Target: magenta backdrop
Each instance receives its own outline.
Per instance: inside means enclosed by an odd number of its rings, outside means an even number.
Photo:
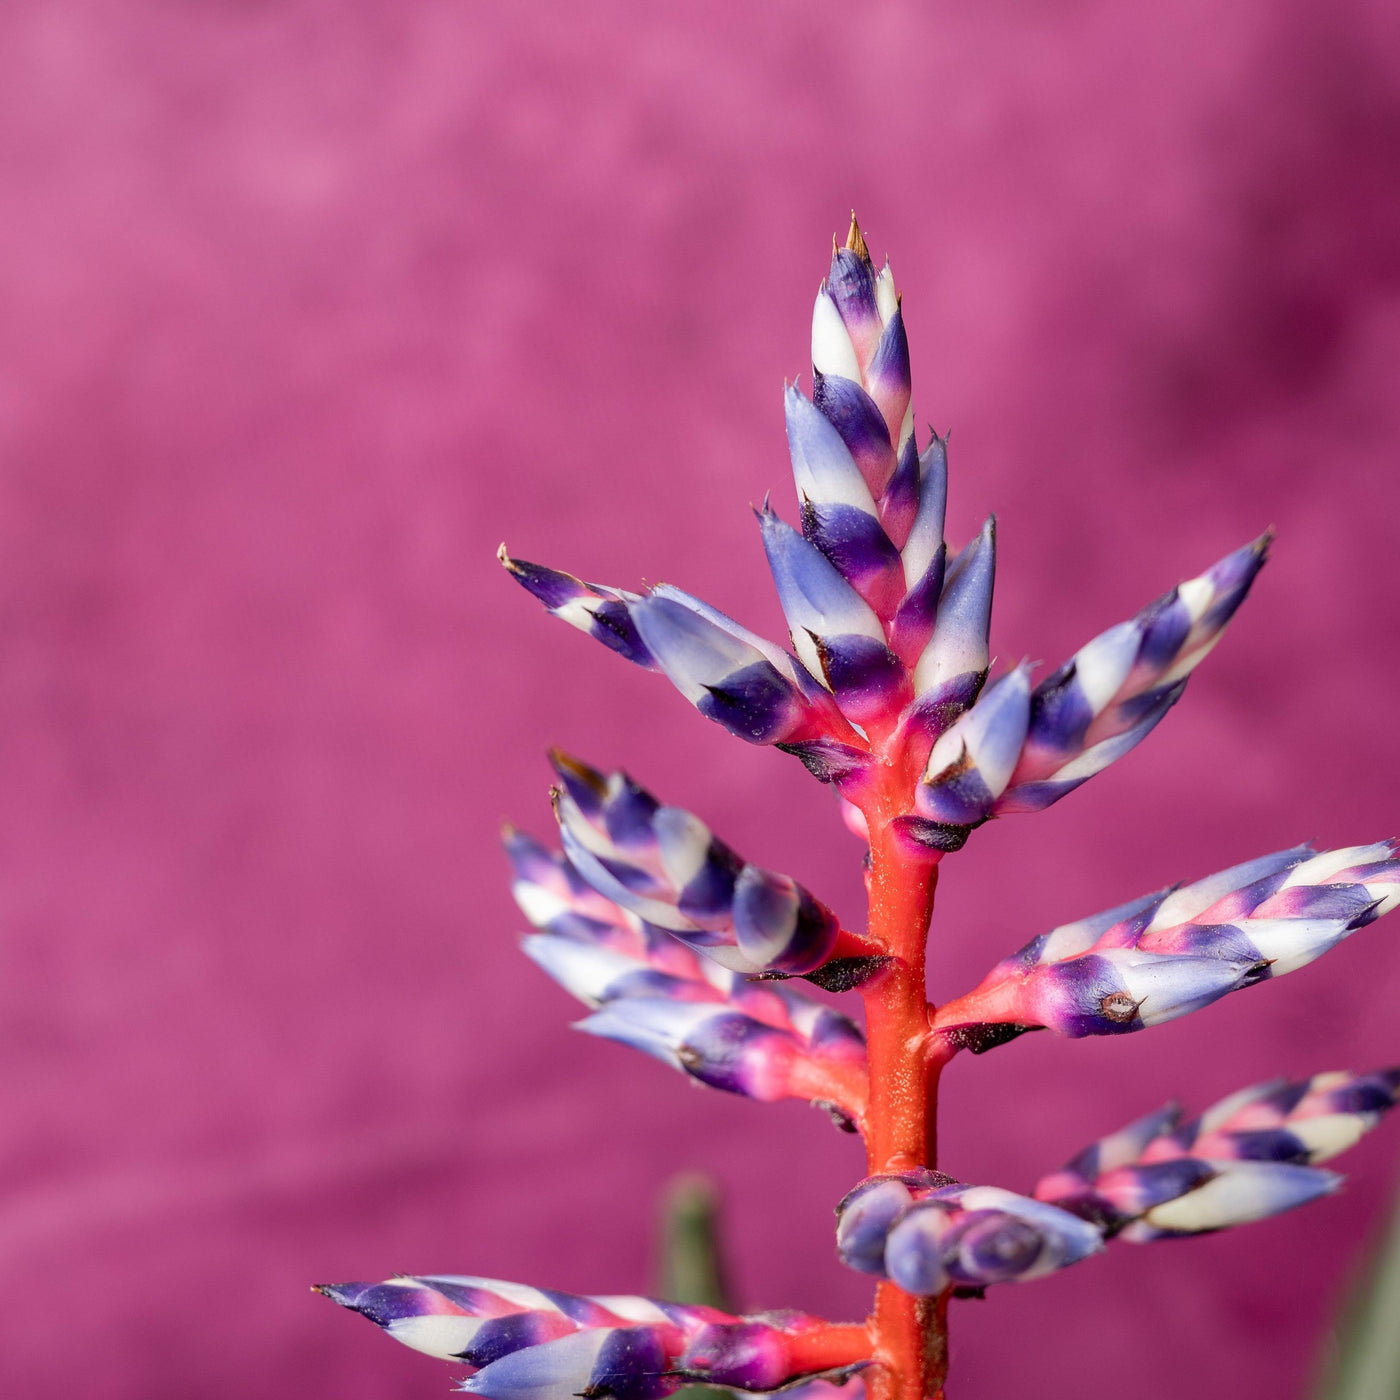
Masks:
[[[452,1375],[306,1293],[309,1282],[409,1271],[477,1271],[575,1290],[632,1292],[649,1284],[653,1197],[671,1172],[703,1165],[725,1182],[741,1301],[858,1314],[867,1292],[833,1260],[830,1207],[861,1170],[856,1148],[803,1106],[762,1107],[690,1087],[662,1067],[565,1029],[576,1008],[518,955],[495,824],[506,814],[544,833],[547,743],[632,772],[847,911],[859,908],[858,847],[793,760],[733,742],[657,681],[549,620],[495,565],[496,544],[614,583],[670,579],[771,630],[779,626],[747,504],[768,490],[791,512],[778,391],[807,366],[806,325],[831,234],[854,203],[905,292],[920,417],[954,430],[950,535],[960,543],[990,507],[1003,525],[995,649],[1051,661],[1272,522],[1281,539],[1254,597],[1181,706],[1141,750],[1045,815],[997,823],[945,866],[932,960],[936,993],[960,990],[998,955],[1057,922],[1308,836],[1339,845],[1395,832],[1400,411],[1400,10],[1373,3],[863,5],[354,3],[10,3],[0,15],[4,168],[0,724],[6,799],[0,809],[0,1312],[9,1400],[438,1397]],[[1394,1123],[1350,1156],[1347,1193],[1297,1216],[1200,1242],[1133,1249],[955,1311],[959,1399],[1298,1395],[1341,1287],[1385,1208],[1400,1143]],[[1029,1038],[947,1075],[944,1165],[1021,1189],[1090,1138],[1178,1092],[1197,1105],[1257,1077],[1397,1059],[1398,925],[1381,923],[1308,972],[1121,1044]]]

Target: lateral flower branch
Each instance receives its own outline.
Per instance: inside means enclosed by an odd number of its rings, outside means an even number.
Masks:
[[[949,1301],[1076,1265],[1116,1238],[1139,1243],[1256,1221],[1329,1193],[1341,1179],[1317,1164],[1352,1144],[1396,1102],[1400,1071],[1336,1072],[1244,1090],[1191,1121],[1170,1106],[1106,1137],[1024,1194],[947,1175],[936,1162],[938,1076],[960,1050],[980,1054],[1034,1029],[1074,1037],[1138,1032],[1305,965],[1400,902],[1400,861],[1394,841],[1320,852],[1299,845],[1037,936],[965,994],[934,1008],[925,991],[925,948],[940,864],[989,819],[1044,810],[1130,751],[1167,715],[1236,612],[1269,555],[1267,532],[1101,633],[1040,681],[1024,661],[993,679],[988,638],[997,548],[993,519],[951,557],[944,535],[948,442],[916,437],[902,308],[888,263],[877,271],[854,217],[817,295],[812,324],[813,394],[787,386],[783,402],[798,503],[797,529],[764,503],[757,524],[788,625],[789,650],[669,584],[636,593],[499,553],[505,569],[552,613],[642,668],[662,673],[702,714],[749,743],[780,747],[838,792],[847,825],[867,843],[868,920],[857,933],[798,881],[750,863],[686,809],[664,803],[626,776],[553,753],[560,851],[510,827],[505,835],[517,903],[534,928],[522,950],[589,1009],[577,1028],[643,1050],[700,1083],[760,1100],[806,1099],[866,1143],[866,1173],[838,1205],[837,1255],[879,1281],[870,1318],[842,1324],[791,1312],[743,1316],[637,1297],[582,1297],[472,1276],[417,1276],[319,1289],[408,1345],[466,1368],[462,1389],[492,1400],[655,1400],[692,1381],[756,1392],[802,1387],[805,1399],[936,1400],[945,1386]],[[829,992],[860,992],[865,1027],[798,988],[803,980]]]

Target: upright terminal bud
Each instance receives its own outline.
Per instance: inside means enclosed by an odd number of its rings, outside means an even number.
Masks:
[[[842,434],[878,500],[888,493],[901,447],[913,437],[909,349],[889,265],[877,274],[854,216],[844,246],[834,245],[830,273],[817,295],[813,318],[812,357],[817,380],[814,401]]]
[[[993,969],[974,991],[939,1008],[934,1024],[956,1042],[978,1047],[977,1031],[994,1025],[1024,1029],[1045,1026],[1072,1037],[1130,1032],[1186,1014],[1232,991],[1302,967],[1400,902],[1400,866],[1394,841],[1316,854],[1306,845],[1255,860],[1173,891],[1163,891],[1042,935]],[[983,1039],[987,1047],[1009,1037]]]
[[[917,658],[913,677],[917,701],[908,723],[912,734],[926,747],[976,702],[990,663],[989,636],[995,573],[995,518],[990,516],[979,533],[947,567],[928,640]]]
[[[1068,1212],[995,1187],[961,1185],[937,1171],[922,1170],[868,1178],[852,1190],[838,1206],[837,1253],[850,1268],[890,1279],[907,1292],[932,1297],[950,1287],[977,1292],[991,1284],[1037,1278],[1082,1260],[1103,1247],[1100,1229]]]

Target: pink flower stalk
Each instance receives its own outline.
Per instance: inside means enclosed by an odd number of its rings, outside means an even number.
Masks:
[[[1253,1221],[1328,1194],[1340,1179],[1316,1164],[1351,1144],[1395,1103],[1400,1071],[1326,1075],[1244,1091],[1189,1122],[1172,1107],[1108,1136],[1023,1195],[996,1185],[967,1184],[938,1169],[935,1153],[938,1078],[960,1049],[981,1053],[1037,1028],[1073,1037],[1141,1031],[1303,966],[1400,903],[1400,854],[1392,841],[1319,853],[1302,845],[1052,930],[996,966],[976,988],[935,1008],[925,994],[925,947],[940,864],[988,820],[1045,809],[1131,750],[1166,716],[1241,605],[1269,554],[1267,532],[1095,637],[1043,679],[1024,661],[991,678],[990,617],[996,570],[995,521],[953,551],[944,538],[948,442],[934,434],[919,446],[901,305],[888,264],[877,270],[854,218],[813,307],[811,396],[787,386],[783,406],[798,502],[794,527],[764,501],[757,524],[790,633],[780,646],[669,583],[636,593],[499,553],[504,567],[552,613],[642,668],[663,674],[699,712],[748,743],[777,745],[838,791],[846,824],[868,844],[866,926],[853,929],[803,884],[747,861],[687,810],[663,803],[631,779],[554,754],[560,853],[508,828],[515,897],[531,926],[523,951],[589,1009],[577,1028],[643,1050],[703,1084],[760,1100],[808,1099],[865,1142],[865,1168],[838,1207],[837,1257],[879,1281],[869,1318],[850,1324],[785,1313],[739,1316],[640,1298],[580,1297],[471,1277],[413,1277],[321,1288],[410,1346],[467,1368],[463,1388],[492,1400],[653,1400],[695,1380],[758,1393],[792,1385],[801,1400],[934,1400],[944,1394],[949,1303],[996,1284],[1039,1279],[1092,1258],[1112,1236],[1142,1242]],[[861,995],[865,1029],[793,983]]]

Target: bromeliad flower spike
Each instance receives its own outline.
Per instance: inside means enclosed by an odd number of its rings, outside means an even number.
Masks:
[[[796,527],[765,502],[757,525],[789,627],[789,650],[668,583],[634,592],[499,553],[504,567],[554,614],[642,668],[661,673],[704,715],[746,742],[780,747],[837,790],[847,824],[868,843],[866,926],[849,929],[814,889],[749,861],[683,808],[666,804],[631,779],[555,753],[554,805],[562,852],[508,828],[515,898],[532,926],[523,951],[587,1008],[578,1029],[645,1051],[698,1083],[761,1100],[806,1099],[866,1143],[866,1172],[838,1205],[836,1252],[845,1265],[879,1280],[870,1317],[848,1324],[785,1312],[744,1316],[636,1297],[584,1297],[474,1277],[407,1277],[319,1289],[413,1348],[464,1367],[463,1389],[492,1400],[652,1400],[694,1381],[761,1393],[787,1387],[809,1399],[924,1400],[944,1394],[948,1304],[1001,1283],[1034,1280],[1087,1260],[1115,1238],[1139,1243],[1255,1221],[1329,1194],[1341,1179],[1318,1164],[1356,1142],[1396,1102],[1400,1070],[1331,1073],[1244,1090],[1191,1121],[1171,1106],[1109,1135],[1023,1193],[948,1176],[934,1162],[937,1088],[942,1068],[963,1049],[981,1054],[1034,1029],[1075,1037],[1141,1031],[1303,966],[1400,903],[1400,853],[1391,841],[1322,852],[1300,845],[1052,930],[997,965],[975,989],[934,1009],[925,994],[925,946],[939,865],[988,820],[1045,809],[1131,750],[1167,715],[1242,603],[1269,554],[1266,533],[1097,635],[1042,680],[1023,662],[992,678],[989,627],[997,556],[994,520],[954,552],[944,542],[947,440],[916,435],[902,306],[888,264],[877,270],[854,218],[816,298],[812,327],[813,392],[787,387],[783,404],[797,497]],[[865,1028],[800,988],[802,979],[829,992],[860,992]]]

